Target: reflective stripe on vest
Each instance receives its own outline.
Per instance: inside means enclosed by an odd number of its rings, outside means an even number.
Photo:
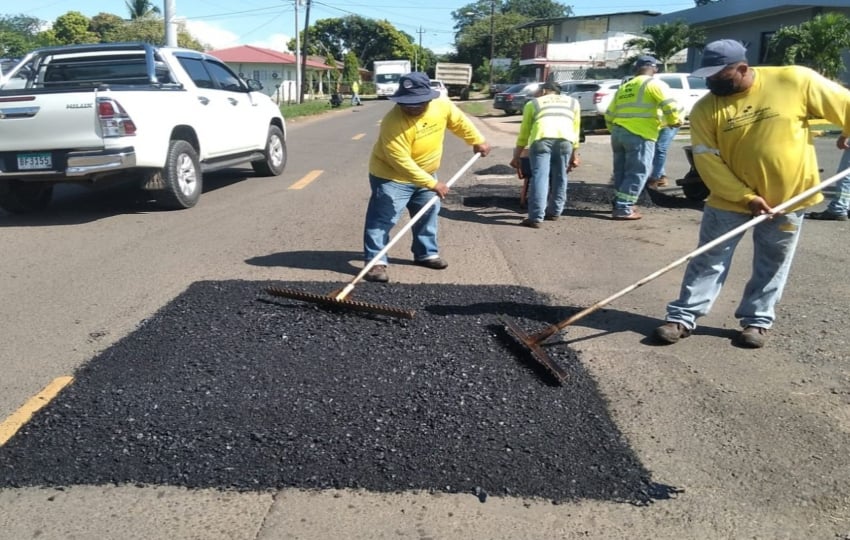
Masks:
[[[575,116],[574,111],[571,105],[572,98],[565,100],[553,101],[541,106],[538,98],[534,98],[531,102],[535,110],[534,122],[538,122],[542,119],[550,117],[561,117],[570,122],[574,122]]]
[[[659,106],[654,103],[644,101],[644,96],[647,85],[652,81],[652,77],[648,77],[640,86],[633,102],[618,102],[614,118],[650,118],[655,119],[657,116],[657,110]],[[665,101],[661,106],[665,104],[669,105],[674,100],[670,99]],[[623,112],[622,109],[635,110],[634,112]]]

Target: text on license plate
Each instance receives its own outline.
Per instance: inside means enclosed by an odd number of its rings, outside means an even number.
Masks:
[[[52,169],[52,157],[50,152],[40,152],[38,153],[26,153],[18,154],[17,158],[18,170],[27,170],[48,169]]]

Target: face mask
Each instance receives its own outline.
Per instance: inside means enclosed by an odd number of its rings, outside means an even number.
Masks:
[[[738,90],[734,77],[730,78],[718,79],[706,79],[706,84],[711,93],[722,97],[731,95],[737,92]]]

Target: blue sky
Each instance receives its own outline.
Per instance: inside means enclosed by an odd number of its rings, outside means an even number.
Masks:
[[[241,0],[237,2],[222,0],[174,0],[178,17],[185,18],[192,34],[215,49],[247,44],[282,50],[294,34],[296,26],[294,0]],[[452,12],[472,2],[460,0],[430,0],[422,4],[401,0],[312,0],[310,19],[311,23],[319,19],[342,17],[351,14],[377,19],[387,19],[397,28],[419,40],[421,31],[421,44],[439,54],[452,50],[453,32]],[[5,2],[0,14],[11,15],[22,13],[42,19],[48,22],[69,11],[78,11],[90,17],[104,11],[126,17],[127,9],[124,0],[31,0],[21,12],[10,11],[10,2]],[[580,16],[615,12],[650,10],[666,13],[695,7],[693,0],[566,0],[563,4],[573,6],[573,13]],[[298,26],[303,29],[305,10],[303,4],[298,10]],[[162,11],[164,0],[152,0]]]

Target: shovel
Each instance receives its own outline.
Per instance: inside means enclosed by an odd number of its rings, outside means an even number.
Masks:
[[[392,237],[384,248],[369,261],[355,278],[343,288],[328,295],[318,295],[294,290],[269,287],[264,290],[270,295],[311,302],[330,307],[340,307],[401,318],[410,319],[414,317],[415,312],[390,306],[350,300],[346,297],[353,291],[355,286],[388,252],[405,233],[412,228],[415,223],[439,200],[439,196],[435,195]],[[469,160],[446,184],[449,188],[464,174],[482,154],[476,152]]]
[[[797,195],[773,208],[773,213],[760,215],[735,228],[621,290],[564,320],[560,321],[537,333],[529,335],[506,317],[501,317],[507,333],[528,351],[534,359],[555,377],[560,384],[567,380],[567,373],[551,359],[540,345],[556,333],[632,291],[640,287],[699,255],[732,238],[813,195],[850,174],[850,167]]]

